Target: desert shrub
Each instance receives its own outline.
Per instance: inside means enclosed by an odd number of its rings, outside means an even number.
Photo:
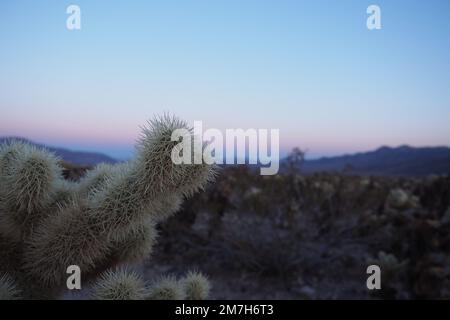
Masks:
[[[220,254],[224,254],[223,259],[224,263],[231,267],[257,273],[261,275],[275,277],[291,275],[298,266],[300,259],[298,255],[298,246],[300,239],[299,235],[275,226],[274,220],[269,219],[255,215],[245,215],[233,213],[227,213],[223,219],[223,225],[220,236],[215,242],[217,250]]]
[[[347,298],[365,298],[374,297],[365,289],[366,268],[369,261],[379,259],[379,252],[387,252],[395,257],[403,267],[395,270],[391,286],[386,285],[386,290],[375,298],[450,298],[448,272],[450,264],[450,218],[449,176],[441,176],[421,178],[366,176],[324,172],[305,176],[298,172],[283,172],[277,176],[263,177],[250,167],[224,167],[217,183],[209,187],[207,192],[196,196],[184,205],[182,210],[190,215],[189,221],[172,218],[163,227],[162,234],[178,233],[179,237],[162,239],[165,245],[160,255],[169,261],[173,252],[184,252],[179,258],[184,263],[194,263],[202,256],[211,257],[201,268],[213,270],[217,273],[234,273],[238,275],[252,274],[252,279],[242,283],[242,291],[254,286],[253,295],[259,296],[260,292],[270,291],[264,296],[277,297],[266,287],[266,283],[283,284],[285,292],[292,297],[297,297],[296,292],[310,291],[314,289],[316,297]]]

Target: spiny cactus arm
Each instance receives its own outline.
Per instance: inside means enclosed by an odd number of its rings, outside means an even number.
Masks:
[[[55,214],[46,218],[35,229],[32,235],[26,240],[23,255],[23,268],[26,273],[44,286],[51,288],[61,285],[66,278],[66,268],[71,265],[78,265],[85,275],[93,272],[102,264],[110,249],[110,245],[105,239],[100,230],[95,229],[90,220],[89,213],[83,200],[75,199],[70,204],[62,208]]]
[[[0,194],[2,211],[10,214],[9,218],[12,219],[7,224],[14,227],[18,234],[18,237],[30,232],[29,228],[44,214],[45,208],[50,204],[56,181],[61,177],[61,169],[58,163],[58,158],[46,151],[24,143],[14,143],[6,148],[7,152],[3,154],[2,162],[5,166],[2,171],[2,175],[3,185]]]
[[[194,271],[190,271],[181,281],[182,286],[185,293],[186,299],[193,300],[203,300],[208,299],[211,287],[209,280],[202,274],[198,272]]]
[[[140,262],[150,256],[156,242],[157,234],[155,223],[152,219],[147,219],[134,233],[130,233],[127,237],[121,241],[116,241],[112,243],[113,249],[111,250],[113,259],[126,263],[133,263]]]
[[[137,175],[136,184],[142,194],[147,198],[152,199],[161,194],[173,191],[178,185],[185,175],[185,166],[175,164],[172,160],[172,150],[178,145],[178,141],[172,141],[172,135],[175,130],[189,130],[186,123],[174,117],[164,116],[155,118],[149,121],[146,126],[142,128],[142,132],[137,147],[137,157],[135,163],[136,171]]]
[[[180,129],[190,133],[192,132],[185,122],[171,116],[165,115],[148,122],[147,126],[143,128],[142,134],[137,148],[138,152],[136,164],[136,168],[139,178],[137,182],[143,193],[153,198],[157,195],[164,195],[170,192],[178,191],[185,195],[190,195],[203,188],[206,184],[214,179],[216,166],[204,164],[175,164],[172,160],[172,155],[173,149],[179,147],[179,141],[172,141],[172,134],[175,130]],[[193,140],[194,136],[191,133],[190,136]],[[192,148],[192,152],[195,152],[195,148]]]
[[[116,238],[116,240],[112,241],[112,256],[123,262],[141,262],[146,259],[149,258],[153,250],[158,233],[156,229],[156,223],[166,219],[174,213],[180,208],[182,200],[181,196],[177,194],[169,194],[165,197],[161,197],[154,201],[148,209],[145,210],[152,213],[144,217],[141,223],[134,223],[135,229],[125,234],[123,238]]]
[[[52,154],[44,150],[40,150],[33,146],[27,145],[22,151],[18,153],[8,172],[4,177],[5,189],[5,204],[15,210],[22,212],[31,213],[44,207],[50,199],[55,180],[61,176],[61,169],[58,163],[59,160]]]
[[[108,270],[103,273],[98,281],[94,285],[92,289],[91,298],[97,300],[143,300],[146,296],[145,284],[141,277],[134,272],[126,269],[118,269],[114,270]]]
[[[96,229],[105,236],[108,241],[120,242],[128,238],[130,234],[137,233],[142,224],[145,222],[146,216],[142,203],[145,201],[137,191],[135,183],[135,174],[133,165],[122,166],[108,182],[104,189],[100,189],[87,199],[89,208],[89,215],[91,218],[91,222]]]
[[[96,166],[93,170],[89,170],[84,177],[80,180],[79,187],[79,193],[82,195],[86,195],[88,196],[100,190],[106,186],[109,179],[111,179],[119,168],[121,164],[114,165],[102,163]]]
[[[8,273],[11,275],[18,269],[21,264],[20,258],[20,254],[21,250],[20,249],[21,243],[16,241],[10,237],[3,235],[3,229],[0,229],[0,274],[4,273]],[[0,220],[0,227],[2,227],[2,223]]]
[[[171,157],[172,149],[179,143],[171,140],[172,132],[176,129],[187,129],[186,123],[166,116],[149,122],[149,127],[143,128],[143,135],[139,143],[137,159],[121,167],[108,182],[106,187],[94,194],[89,201],[92,216],[96,223],[100,224],[102,229],[109,232],[109,238],[115,241],[126,238],[129,233],[135,232],[145,216],[154,215],[156,221],[171,214],[178,206],[180,200],[170,203],[165,199],[169,197],[181,199],[182,195],[189,195],[203,187],[214,178],[214,167],[207,165],[178,165],[173,163]]]
[[[18,300],[22,298],[22,295],[21,290],[19,290],[14,281],[8,274],[4,274],[0,276],[0,300]]]
[[[10,211],[0,207],[0,241],[7,241],[11,244],[20,244],[22,241],[23,229],[18,226],[17,222],[14,218],[14,213],[10,212]],[[1,250],[0,254],[2,254]]]
[[[183,196],[178,193],[170,193],[164,196],[160,196],[153,201],[147,206],[145,210],[150,218],[154,221],[158,223],[163,221],[167,219],[175,213],[180,210],[183,200]]]
[[[185,299],[185,293],[182,284],[173,276],[164,276],[157,280],[149,287],[148,292],[146,299],[151,300],[181,300]]]
[[[61,179],[56,179],[54,189],[49,211],[53,212],[58,208],[66,206],[76,199],[79,195],[78,196],[79,183]]]
[[[0,146],[0,183],[4,179],[11,169],[16,161],[17,157],[22,154],[27,145],[25,143],[17,141],[8,141]]]

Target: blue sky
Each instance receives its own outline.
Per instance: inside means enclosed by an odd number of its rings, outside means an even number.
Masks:
[[[78,149],[101,151],[122,159],[129,156],[141,125],[154,115],[169,112],[189,121],[202,120],[205,126],[217,128],[279,128],[281,147],[285,152],[295,146],[308,149],[311,157],[367,150],[383,145],[450,145],[450,2],[443,0],[419,1],[369,1],[361,0],[323,1],[248,0],[170,1],[16,1],[0,1],[0,135],[19,135],[44,143]],[[366,8],[371,4],[380,5],[382,15],[382,30],[369,31],[366,27]],[[69,31],[66,27],[66,9],[71,3],[81,7],[81,30]]]

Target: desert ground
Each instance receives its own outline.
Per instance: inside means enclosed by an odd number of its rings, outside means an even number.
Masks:
[[[347,173],[318,173],[309,175],[287,171],[277,176],[260,176],[254,169],[243,166],[222,168],[216,183],[209,185],[206,190],[185,202],[178,213],[159,226],[159,239],[153,254],[140,268],[149,280],[161,273],[179,275],[189,268],[208,274],[212,284],[211,299],[375,299],[450,298],[450,176],[393,177],[360,176]],[[382,271],[382,290],[368,290],[366,269],[369,264],[378,264]],[[76,180],[88,169],[66,165],[65,178]]]

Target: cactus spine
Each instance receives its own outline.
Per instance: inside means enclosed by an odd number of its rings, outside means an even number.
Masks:
[[[144,129],[138,144],[135,160],[113,166],[101,164],[78,183],[69,182],[62,179],[59,159],[50,153],[24,143],[7,143],[0,148],[0,254],[2,258],[0,265],[0,274],[7,273],[11,275],[0,280],[1,292],[7,292],[9,288],[20,288],[24,298],[53,298],[58,296],[64,288],[66,277],[66,267],[77,264],[83,272],[83,278],[95,278],[102,273],[95,298],[140,298],[142,294],[138,278],[122,269],[111,272],[116,265],[144,259],[150,254],[157,235],[155,226],[177,211],[184,197],[192,195],[214,179],[215,170],[213,166],[202,165],[174,164],[171,159],[171,150],[178,142],[170,140],[173,129],[188,128],[185,123],[173,117],[164,116],[150,121]],[[182,282],[177,282],[180,291],[185,292]],[[149,289],[144,298],[149,297],[154,290]],[[119,288],[127,288],[128,292],[121,292]],[[171,294],[178,299],[180,294]]]

